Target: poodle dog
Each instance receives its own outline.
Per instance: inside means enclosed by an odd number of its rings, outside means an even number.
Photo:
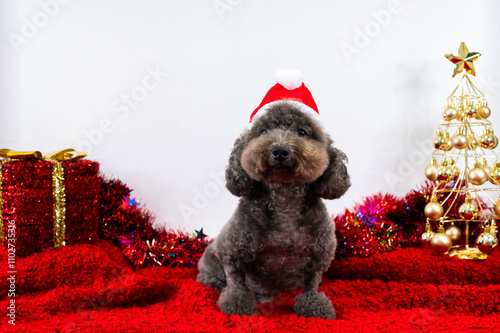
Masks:
[[[257,312],[256,302],[269,302],[280,292],[304,288],[295,299],[294,311],[300,316],[335,319],[335,311],[328,297],[318,291],[323,272],[329,267],[336,250],[335,226],[321,199],[333,199],[341,197],[350,186],[350,180],[345,163],[347,159],[344,153],[332,146],[333,142],[320,123],[292,103],[280,101],[271,106],[267,112],[256,120],[251,129],[245,131],[235,142],[226,171],[226,186],[232,194],[241,197],[237,209],[214,242],[207,247],[198,265],[199,272],[197,281],[216,290],[222,290],[217,305],[227,315],[251,315]]]

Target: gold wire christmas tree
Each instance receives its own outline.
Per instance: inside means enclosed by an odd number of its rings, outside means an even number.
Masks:
[[[462,259],[485,259],[498,244],[496,222],[500,215],[500,199],[495,201],[492,197],[492,193],[500,191],[500,162],[493,150],[499,142],[488,119],[491,113],[484,94],[470,81],[469,74],[475,75],[474,61],[482,55],[477,52],[470,52],[462,41],[457,55],[449,54],[444,56],[455,64],[453,76],[464,72],[457,86],[447,99],[442,121],[433,142],[436,149],[432,155],[431,164],[426,167],[425,174],[429,180],[439,182],[434,190],[430,201],[425,208],[425,214],[427,218],[426,230],[422,235],[422,244],[442,253],[447,253]],[[475,239],[475,245],[471,245],[471,224],[484,227],[484,231]],[[437,232],[433,232],[433,224],[437,228]]]

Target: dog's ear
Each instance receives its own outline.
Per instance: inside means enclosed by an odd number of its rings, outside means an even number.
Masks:
[[[311,184],[312,190],[315,194],[325,199],[333,199],[340,198],[347,190],[351,186],[350,177],[349,177],[345,163],[347,162],[347,156],[340,150],[334,147],[330,144],[328,148],[328,153],[330,161],[328,166],[324,173],[315,182]]]
[[[245,146],[248,143],[243,134],[240,138],[236,139],[234,146],[229,159],[229,163],[226,169],[225,176],[226,174],[226,187],[234,196],[249,196],[255,193],[258,189],[258,182],[252,179],[243,168],[241,164],[241,156]]]

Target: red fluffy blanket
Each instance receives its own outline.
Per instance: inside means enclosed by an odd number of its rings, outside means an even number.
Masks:
[[[259,316],[226,316],[219,311],[216,303],[219,293],[196,282],[196,269],[167,268],[159,267],[134,270],[123,258],[120,251],[105,241],[95,245],[68,246],[59,250],[49,249],[25,258],[17,258],[15,280],[15,326],[8,323],[12,298],[7,296],[12,287],[5,254],[0,257],[1,272],[0,331],[37,332],[290,332],[428,332],[500,331],[500,255],[496,253],[485,261],[464,261],[434,254],[430,249],[409,249],[375,255],[369,258],[336,259],[325,276],[320,290],[329,296],[337,311],[337,320],[328,320],[298,317],[293,313],[293,299],[297,292],[284,293],[272,303],[259,304]]]

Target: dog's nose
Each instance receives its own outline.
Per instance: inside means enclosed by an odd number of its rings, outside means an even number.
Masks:
[[[286,160],[290,155],[290,149],[284,146],[277,146],[272,149],[272,155],[275,160],[282,161]]]

